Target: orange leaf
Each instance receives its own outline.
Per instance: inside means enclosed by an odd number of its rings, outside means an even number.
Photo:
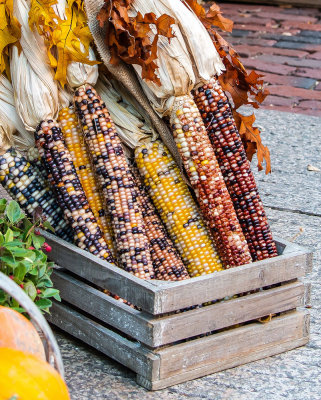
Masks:
[[[268,148],[262,144],[259,128],[253,126],[255,119],[255,115],[245,116],[237,112],[234,112],[234,118],[243,142],[244,143],[248,159],[251,160],[256,151],[257,153],[258,165],[258,169],[262,171],[264,160],[266,164],[265,172],[267,174],[271,172],[270,153]]]
[[[232,32],[233,26],[233,21],[230,20],[222,16],[222,14],[220,10],[220,7],[214,3],[210,8],[208,13],[206,14],[206,18],[210,20],[212,24],[213,25],[218,27],[224,31],[231,32]]]

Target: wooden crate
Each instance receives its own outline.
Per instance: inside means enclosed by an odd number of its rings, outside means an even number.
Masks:
[[[50,258],[63,268],[56,270],[53,275],[54,284],[60,290],[63,303],[55,303],[49,321],[131,369],[137,373],[137,382],[148,389],[155,390],[286,351],[306,344],[309,339],[309,313],[303,306],[309,302],[310,285],[305,285],[299,280],[312,269],[312,253],[306,249],[282,240],[277,240],[279,257],[180,282],[144,281],[46,233],[47,241],[53,248]],[[106,289],[138,306],[140,310],[132,308],[104,294],[98,287]],[[193,308],[183,312],[180,310],[217,299],[221,299],[243,293],[243,295],[199,308]],[[270,322],[264,323],[257,321],[267,316],[273,316]]]

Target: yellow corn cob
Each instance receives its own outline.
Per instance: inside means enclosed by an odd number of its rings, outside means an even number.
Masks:
[[[85,143],[82,136],[82,130],[79,125],[77,116],[72,108],[65,107],[59,112],[58,121],[60,123],[65,142],[73,160],[77,173],[90,206],[100,228],[103,233],[106,243],[115,256],[115,251],[113,243],[113,233],[110,219],[103,206],[103,200],[98,188],[92,168]]]
[[[137,169],[135,167],[134,172],[138,189],[138,198],[142,208],[142,213],[146,228],[147,235],[150,245],[150,251],[153,263],[155,274],[155,278],[161,280],[171,280],[173,281],[189,279],[189,275],[187,270],[184,265],[182,260],[169,237],[163,224],[148,193],[147,189],[144,185]]]
[[[173,135],[192,186],[197,196],[203,216],[210,229],[212,234],[221,259],[226,268],[242,265],[252,261],[248,246],[239,222],[221,172],[213,149],[207,134],[202,118],[194,101],[189,95],[177,97],[176,96],[171,115],[171,120]]]
[[[198,276],[222,270],[222,264],[201,217],[197,206],[187,186],[181,177],[180,172],[169,152],[160,141],[156,141],[144,145],[137,149],[135,155],[138,168],[151,197],[171,238],[183,260],[191,277]]]

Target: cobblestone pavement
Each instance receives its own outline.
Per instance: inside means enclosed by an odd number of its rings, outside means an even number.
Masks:
[[[309,8],[289,8],[274,6],[255,5],[232,3],[218,1],[224,15],[234,21],[234,29],[232,33],[223,35],[235,48],[241,56],[244,64],[248,69],[259,71],[265,75],[265,80],[269,85],[270,96],[264,101],[264,108],[301,113],[321,117],[321,10]]]
[[[303,228],[304,232],[294,241],[315,250],[313,272],[308,279],[312,283],[311,340],[307,346],[282,354],[235,368],[156,392],[148,392],[135,384],[135,374],[110,359],[66,335],[56,330],[65,365],[67,382],[69,386],[72,400],[125,400],[129,399],[142,400],[154,399],[175,400],[187,399],[226,400],[319,400],[321,396],[321,383],[320,379],[321,365],[321,319],[320,315],[321,303],[321,247],[320,234],[321,212],[321,173],[306,170],[309,164],[321,169],[320,140],[321,118],[273,111],[259,110],[257,114],[257,122],[263,129],[264,142],[270,147],[273,163],[273,174],[266,177],[263,173],[257,174],[257,179],[270,221],[273,232],[284,239],[291,239]]]

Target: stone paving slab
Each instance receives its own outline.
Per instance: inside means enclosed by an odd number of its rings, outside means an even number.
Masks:
[[[101,354],[55,329],[61,349],[66,369],[66,379],[70,389],[72,400],[130,400],[153,399],[176,400],[186,399],[227,400],[319,400],[321,391],[320,373],[321,369],[321,318],[320,314],[321,302],[321,243],[320,238],[321,208],[320,173],[306,172],[306,164],[313,163],[321,166],[320,145],[320,135],[321,118],[300,117],[292,114],[261,110],[257,114],[257,123],[264,128],[263,134],[265,143],[269,145],[273,160],[274,171],[272,176],[266,177],[261,173],[256,176],[265,204],[282,210],[266,208],[273,232],[279,236],[290,240],[302,230],[302,234],[296,238],[295,242],[314,249],[314,269],[308,280],[312,281],[311,341],[307,346],[282,354],[235,368],[156,392],[148,392],[135,384],[135,374]],[[293,211],[293,204],[299,208],[299,213]],[[273,179],[274,192],[269,188]],[[316,216],[307,215],[312,210]],[[285,190],[285,182],[289,183]]]
[[[264,79],[267,84],[276,86],[271,97],[267,97],[263,104],[263,108],[276,109],[282,111],[293,111],[308,115],[321,116],[321,98],[316,92],[321,93],[321,74],[320,70],[321,48],[321,12],[316,8],[294,8],[253,4],[227,3],[223,1],[218,1],[224,16],[234,21],[234,29],[232,33],[223,33],[224,37],[232,44],[239,53],[246,68],[258,70],[265,75]],[[299,92],[295,88],[305,89],[307,90]],[[312,103],[308,100],[312,98],[316,99]],[[208,1],[207,8],[212,3]],[[312,97],[312,91],[316,97]],[[286,90],[281,89],[286,86]]]

